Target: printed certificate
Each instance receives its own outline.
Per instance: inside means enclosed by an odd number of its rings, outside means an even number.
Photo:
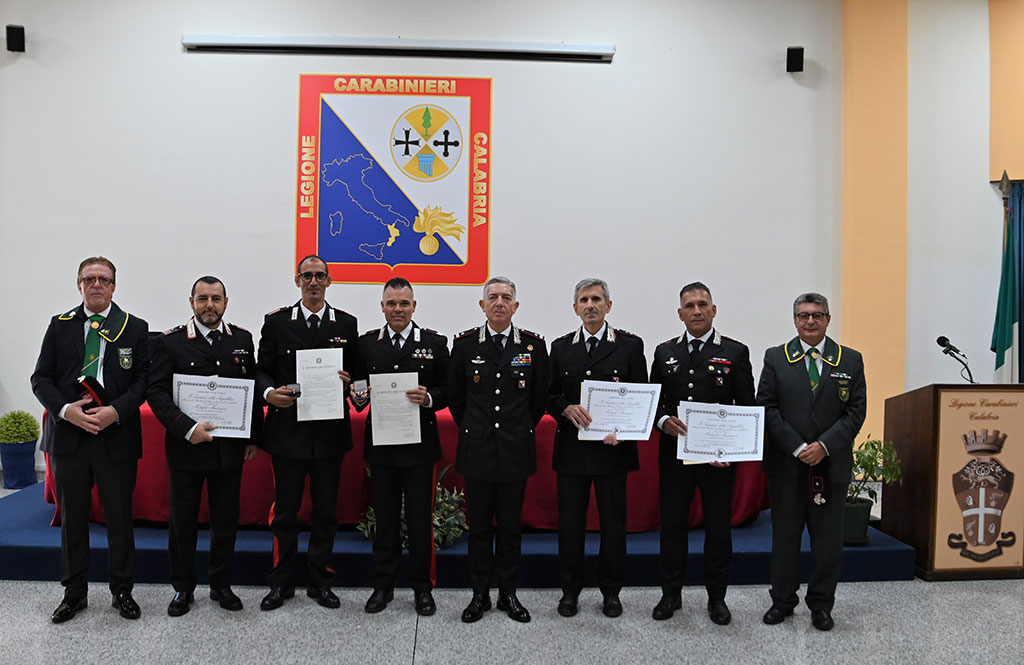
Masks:
[[[216,425],[213,436],[227,438],[249,438],[254,397],[254,381],[250,379],[237,379],[179,374],[175,373],[172,377],[172,396],[174,402],[182,412],[197,422]]]
[[[592,419],[591,424],[579,430],[578,439],[600,441],[608,434],[614,433],[619,439],[641,441],[650,438],[661,389],[659,384],[593,381],[584,380],[581,387],[581,406],[588,411]]]
[[[738,406],[692,402],[686,401],[679,404],[679,417],[687,427],[687,434],[678,436],[677,459],[699,462],[725,462],[758,461],[762,460],[764,435],[764,408],[759,406]]]

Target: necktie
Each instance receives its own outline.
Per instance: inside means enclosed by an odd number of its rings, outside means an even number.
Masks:
[[[393,345],[396,350],[400,350],[402,346],[402,337],[400,333],[393,333]]]
[[[82,372],[83,375],[96,378],[98,373],[99,359],[99,352],[101,341],[98,331],[105,317],[98,315],[93,315],[89,317],[90,322],[86,338]]]
[[[220,330],[212,330],[208,333],[207,338],[213,350],[216,352],[219,348],[220,339],[222,334]]]
[[[496,347],[500,354],[503,350],[504,346],[504,341],[505,335],[500,333],[494,336],[493,339]]]
[[[808,352],[809,357],[808,368],[808,375],[809,375],[812,394],[816,394],[817,389],[819,388],[820,376],[817,366],[817,360],[819,356],[819,351],[813,347]]]
[[[599,342],[598,338],[595,336],[590,336],[587,341],[588,349],[588,355],[592,356]]]
[[[696,339],[690,341],[691,350],[690,355],[691,361],[696,358],[700,350],[702,344],[700,340]]]
[[[319,318],[316,314],[312,314],[307,318],[308,325],[311,335],[315,337],[319,327]]]

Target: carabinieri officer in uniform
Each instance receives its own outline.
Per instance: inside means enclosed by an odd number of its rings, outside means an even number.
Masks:
[[[432,594],[434,582],[433,507],[436,481],[434,464],[443,457],[435,413],[447,406],[447,379],[449,356],[446,338],[435,331],[418,326],[411,318],[417,307],[412,286],[406,279],[395,277],[385,284],[380,305],[388,325],[364,334],[358,340],[360,362],[353,375],[355,381],[366,380],[373,374],[415,372],[418,376],[418,387],[405,393],[408,400],[420,407],[420,442],[396,445],[375,445],[372,418],[367,417],[364,439],[364,458],[370,465],[373,509],[376,519],[376,535],[373,541],[375,569],[372,581],[373,591],[364,608],[367,613],[381,612],[393,598],[394,580],[402,553],[401,516],[404,502],[410,560],[408,579],[413,590],[416,613],[425,616],[434,614],[436,607]],[[369,402],[372,410],[372,393],[353,390],[354,404],[359,411]]]
[[[531,616],[515,595],[521,552],[521,515],[527,478],[536,471],[535,429],[544,412],[548,396],[548,355],[542,336],[513,326],[510,320],[518,307],[515,284],[505,277],[493,277],[485,283],[480,307],[486,315],[487,324],[462,332],[453,342],[449,379],[450,410],[460,430],[455,469],[466,478],[466,491],[469,507],[469,556],[473,598],[462,614],[462,622],[477,622],[491,606],[489,594],[492,569],[496,569],[499,587],[497,607],[515,621],[528,622]]]

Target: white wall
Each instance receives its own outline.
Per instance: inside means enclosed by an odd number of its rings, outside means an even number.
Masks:
[[[1003,220],[1001,196],[995,185],[988,184],[990,99],[988,5],[984,0],[909,0],[908,108],[909,120],[908,234],[909,240],[906,370],[906,388],[911,389],[933,383],[961,383],[958,363],[942,355],[934,339],[943,334],[968,355],[976,381],[991,382],[994,377],[994,355],[989,351],[999,284]]]
[[[710,284],[719,307],[719,329],[750,344],[758,372],[763,349],[793,335],[789,306],[797,292],[814,289],[833,297],[838,312],[841,136],[841,28],[838,1],[679,0],[523,2],[452,0],[445,2],[173,2],[6,0],[3,22],[26,25],[28,53],[0,55],[0,269],[8,325],[0,326],[0,412],[14,407],[40,411],[27,383],[47,319],[79,301],[74,282],[78,260],[101,253],[118,264],[117,302],[161,330],[187,319],[187,288],[198,275],[212,272],[226,281],[231,301],[227,319],[258,331],[264,311],[293,302],[294,198],[298,74],[306,72],[493,76],[492,270],[517,280],[522,305],[516,322],[553,338],[577,325],[571,311],[572,285],[590,274],[609,280],[615,305],[611,321],[644,336],[649,348],[682,330],[675,314],[679,286],[696,278]],[[445,38],[614,43],[618,51],[611,65],[282,55],[184,54],[180,45],[181,33],[235,33]],[[450,334],[481,322],[477,287],[419,287],[419,322]],[[328,301],[357,315],[363,329],[379,325],[379,288],[335,284]],[[794,77],[783,70],[788,45],[805,46],[807,72]]]

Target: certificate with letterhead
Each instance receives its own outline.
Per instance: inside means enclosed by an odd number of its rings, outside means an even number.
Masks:
[[[338,373],[342,368],[342,348],[326,348],[324,349],[305,349],[296,351],[296,380],[300,387],[300,396],[296,399],[297,421],[312,421],[344,418],[345,390],[344,384]]]
[[[587,426],[579,429],[578,436],[579,440],[601,441],[609,434],[615,434],[620,440],[643,441],[650,437],[659,400],[661,384],[614,382],[583,380],[581,388],[581,405],[590,415],[593,421]]]
[[[381,445],[396,445],[421,442],[420,419],[420,406],[410,401],[406,392],[418,388],[418,372],[405,372],[403,373],[373,374],[369,376],[371,406],[370,412],[374,446]]]
[[[212,433],[215,437],[229,438],[249,438],[254,400],[254,381],[250,379],[241,379],[188,375],[174,373],[172,377],[172,398],[174,402],[183,413],[198,423],[213,424],[216,428]]]
[[[687,432],[678,436],[677,459],[695,462],[724,462],[761,461],[763,454],[764,430],[764,408],[760,406],[741,406],[690,402],[679,403],[679,417],[686,426]]]

